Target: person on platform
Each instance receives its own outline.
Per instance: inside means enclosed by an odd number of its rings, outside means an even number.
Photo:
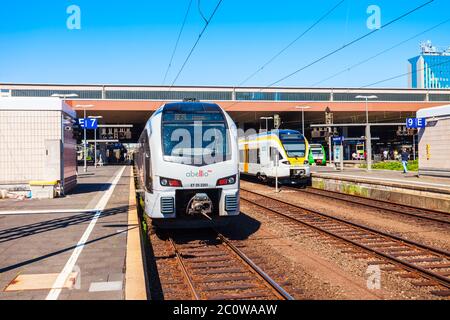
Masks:
[[[384,161],[388,160],[388,151],[386,148],[383,152],[383,154],[384,160],[383,158]]]
[[[407,151],[407,150],[408,149],[404,148],[401,154],[401,160],[403,167],[403,172],[404,174],[408,173],[408,171],[407,167],[410,155]]]

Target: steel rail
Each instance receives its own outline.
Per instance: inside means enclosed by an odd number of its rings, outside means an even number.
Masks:
[[[273,290],[274,290],[279,298],[283,300],[294,300],[294,298],[287,292],[268,275],[240,250],[235,246],[224,236],[219,232],[216,231],[219,238],[225,245],[229,248],[244,262]]]
[[[182,272],[184,276],[187,281],[191,293],[195,300],[200,300],[200,297],[195,289],[193,282],[191,278],[183,261],[181,254],[176,247],[175,243],[171,237],[167,237],[174,251],[180,266],[182,270]]]
[[[334,220],[338,221],[342,223],[368,231],[374,233],[387,237],[392,238],[398,241],[403,242],[412,246],[419,247],[425,250],[432,251],[436,254],[442,256],[447,259],[450,259],[450,252],[448,251],[436,248],[410,240],[375,229],[359,224],[352,222],[336,217],[311,209],[305,208],[295,204],[291,203],[275,198],[252,191],[241,188],[241,190],[247,192],[252,193],[259,196],[265,197],[296,208],[318,215]]]
[[[431,214],[436,214],[449,217],[450,219],[450,215],[443,212],[439,211],[424,209],[406,205],[394,203],[388,203],[390,202],[375,199],[371,199],[359,196],[350,195],[332,191],[324,190],[313,188],[309,188],[305,190],[297,189],[291,187],[287,187],[287,189],[303,193],[326,197],[346,202],[381,210],[392,212],[394,213],[421,219],[428,220],[439,223],[450,224],[450,220],[448,221],[437,218],[426,216],[427,213],[423,213],[424,215],[408,212],[404,212],[392,208],[388,208],[374,204],[366,203],[362,203],[365,201],[371,201],[378,202],[382,204],[387,205],[388,204],[407,208],[412,210],[416,210],[427,211]],[[362,202],[355,200],[350,199],[340,198],[339,195],[346,196],[350,198],[353,197],[362,200]],[[322,194],[319,192],[330,193],[330,195]],[[317,190],[318,192],[314,192]]]
[[[397,258],[389,254],[384,253],[352,240],[338,235],[322,228],[288,215],[267,207],[254,201],[246,199],[241,196],[241,200],[243,200],[269,211],[282,216],[296,222],[340,240],[351,244],[378,256],[389,260],[412,272],[418,272],[427,279],[437,282],[445,287],[450,288],[450,279],[421,267]],[[385,237],[394,239],[398,241],[413,247],[415,246],[430,252],[435,255],[437,254],[447,259],[450,259],[449,253],[445,251],[420,244],[392,235],[350,222],[345,221],[341,219],[329,216],[325,214],[308,209],[274,198],[251,191],[241,189],[244,191],[275,201],[291,206],[295,208],[333,220],[337,221],[355,228],[363,229],[372,233],[381,235]]]

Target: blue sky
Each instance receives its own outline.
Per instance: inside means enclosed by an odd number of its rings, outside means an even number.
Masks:
[[[122,1],[91,0],[23,1],[2,2],[0,13],[0,82],[41,83],[68,83],[141,84],[158,85],[162,82],[189,0],[145,1],[132,0]],[[223,0],[222,4],[175,85],[237,85],[336,4],[338,0],[301,1],[297,0]],[[368,6],[374,4],[380,6],[382,24],[421,4],[427,0],[347,0],[327,18],[265,69],[249,81],[245,85],[265,86],[369,31],[366,25]],[[436,0],[430,5],[360,42],[278,84],[280,86],[310,86],[351,65],[450,18],[450,0]],[[419,54],[419,41],[430,39],[438,46],[450,46],[450,22],[393,50],[361,66],[320,84],[325,87],[358,87],[407,72],[407,59]],[[198,0],[194,0],[167,82],[171,83],[204,24],[197,7]],[[74,4],[81,8],[81,30],[69,30],[66,26],[66,8]],[[218,0],[200,0],[200,7],[205,16],[209,16]],[[407,77],[377,85],[381,87],[406,87]]]

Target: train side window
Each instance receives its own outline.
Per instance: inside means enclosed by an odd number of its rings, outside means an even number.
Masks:
[[[276,159],[278,153],[278,159],[279,161],[283,159],[283,157],[276,148],[272,147],[270,147],[270,161],[274,163],[276,162]]]
[[[275,162],[276,154],[277,150],[275,148],[271,147],[270,148],[270,160],[271,162]]]
[[[258,163],[258,149],[249,149],[249,161],[247,162],[254,164]]]

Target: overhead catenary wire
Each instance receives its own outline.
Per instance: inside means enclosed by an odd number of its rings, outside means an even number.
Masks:
[[[284,80],[320,62],[333,55],[354,44],[368,37],[378,31],[384,29],[389,26],[395,23],[430,4],[435,0],[430,0],[414,8],[394,19],[390,21],[386,24],[382,26],[378,29],[372,30],[372,31],[349,42],[345,44],[341,47],[332,51],[329,53],[317,59],[311,63],[307,65],[272,83],[259,89],[259,92],[262,92],[262,90],[267,89]],[[242,101],[236,101],[227,107],[230,108]]]
[[[448,19],[423,31],[419,33],[388,48],[376,54],[357,63],[345,68],[338,72],[330,76],[311,85],[311,87],[314,87],[322,83],[332,79],[340,75],[366,63],[392,50],[406,43],[427,33],[449,22],[450,22],[450,19]]]
[[[176,76],[170,86],[172,88],[178,79],[185,67],[193,53],[195,49],[200,41],[201,38],[207,29],[223,1],[224,0],[219,0],[211,15],[207,21],[206,21],[204,26],[200,33],[199,33],[198,37],[196,41],[189,52]]]
[[[198,11],[200,15],[203,19],[206,24],[208,20],[206,18],[203,13],[201,9],[201,0],[198,0],[198,5],[197,3]]]
[[[265,87],[269,88],[289,78],[310,67],[341,51],[370,36],[379,31],[384,29],[389,26],[399,21],[417,11],[421,9],[435,1],[436,0],[428,0],[428,1],[403,14],[396,18],[383,25],[379,28],[371,31],[355,39],[332,51],[319,58],[308,64],[292,72],[273,82]]]
[[[163,85],[164,85],[167,78],[167,76],[172,65],[175,54],[178,48],[179,42],[185,26],[193,1],[194,0],[190,0],[189,3],[188,7],[184,16],[184,18],[180,29],[178,35],[175,45],[175,46],[172,52],[170,60],[165,73],[163,81]]]
[[[299,35],[293,40],[274,55],[255,71],[236,86],[239,87],[243,85],[264,69],[270,64],[274,61],[288,49],[292,46],[299,40],[303,37],[315,27],[328,17],[332,13],[341,5],[348,0],[341,0],[336,4],[316,21]]]

